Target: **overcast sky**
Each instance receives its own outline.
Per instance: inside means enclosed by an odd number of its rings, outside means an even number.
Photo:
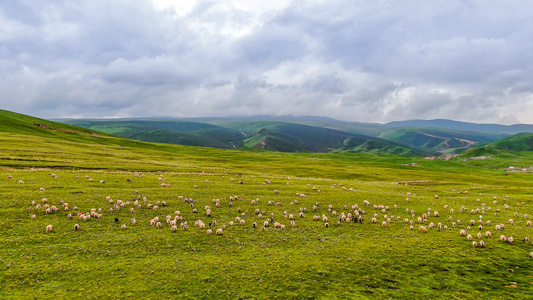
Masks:
[[[173,1],[169,0],[38,0],[1,0],[0,5],[0,108],[45,118],[64,117],[138,117],[159,116],[182,117],[256,115],[303,115],[326,116],[348,121],[385,122],[396,120],[445,118],[463,121],[506,124],[533,123],[533,2],[497,0],[417,0],[349,0],[345,1],[323,0],[310,1],[256,0]]]

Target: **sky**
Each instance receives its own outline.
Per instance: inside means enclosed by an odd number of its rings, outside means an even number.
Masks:
[[[346,121],[383,123],[396,120],[444,118],[468,122],[509,124],[522,123],[533,124],[533,2],[520,0],[315,0],[311,1],[259,0],[174,1],[170,0],[1,0],[0,5],[0,108],[43,118],[169,117],[183,118],[266,115],[285,116],[324,116]]]

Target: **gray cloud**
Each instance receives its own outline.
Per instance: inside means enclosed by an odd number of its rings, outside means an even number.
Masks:
[[[414,118],[446,118],[476,122],[533,123],[533,37],[533,5],[522,1],[369,1],[288,1],[279,6],[264,2],[196,1],[188,9],[168,7],[161,9],[150,0],[122,1],[8,1],[0,2],[0,104],[2,108],[43,117],[112,117],[175,116],[179,117],[269,114],[282,115],[321,115],[352,121],[382,122]]]

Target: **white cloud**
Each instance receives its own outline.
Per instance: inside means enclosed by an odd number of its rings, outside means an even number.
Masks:
[[[414,118],[446,118],[477,122],[533,123],[533,51],[533,5],[520,1],[425,1],[419,0],[397,1],[280,1],[240,0],[202,1],[141,0],[133,1],[26,1],[0,1],[0,104],[2,108],[43,117],[227,116],[260,114],[321,115],[353,121],[382,122]]]

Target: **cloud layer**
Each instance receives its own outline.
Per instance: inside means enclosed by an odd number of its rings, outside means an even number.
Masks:
[[[33,1],[0,1],[0,104],[2,108],[42,117],[135,117],[158,116],[184,117],[254,115],[262,114],[327,116],[349,121],[378,122],[418,118],[424,119],[443,118],[474,122],[533,123],[533,5],[523,1],[470,0],[404,1],[359,0],[355,1],[213,1],[115,0],[67,1],[63,0]]]

